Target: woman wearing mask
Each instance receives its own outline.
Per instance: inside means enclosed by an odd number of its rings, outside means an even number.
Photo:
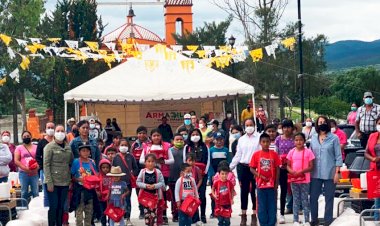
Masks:
[[[348,113],[347,118],[347,123],[351,125],[355,125],[357,113],[357,107],[356,103],[352,103],[351,107],[351,111]]]
[[[319,116],[317,119],[316,134],[311,138],[310,148],[313,152],[315,156],[314,167],[311,174],[310,195],[311,223],[312,226],[319,225],[318,218],[318,200],[323,188],[325,199],[325,206],[324,225],[330,225],[333,220],[333,210],[336,185],[339,179],[339,170],[343,163],[342,158],[339,140],[337,136],[331,133],[330,125],[328,122],[328,118],[324,116]]]
[[[236,154],[232,160],[230,165],[230,169],[233,170],[236,166],[240,165],[241,174],[241,178],[245,178],[241,182],[240,186],[241,186],[240,200],[241,202],[241,221],[240,226],[247,226],[247,217],[248,197],[251,193],[251,197],[253,213],[251,217],[251,226],[257,226],[256,207],[256,198],[255,193],[256,185],[255,181],[254,176],[250,170],[249,164],[251,160],[252,156],[254,152],[261,149],[259,142],[260,134],[256,131],[255,127],[255,123],[253,119],[246,119],[244,123],[245,129],[246,134],[241,137],[238,142]]]
[[[302,132],[305,136],[306,137],[306,141],[310,141],[310,140],[315,133],[316,135],[316,131],[314,126],[313,128],[312,120],[311,118],[307,118],[305,123],[305,127],[303,127]]]
[[[8,177],[10,170],[8,165],[12,160],[12,154],[9,149],[9,147],[5,144],[0,143],[0,183],[6,182],[8,181]]]
[[[3,144],[7,145],[12,155],[12,159],[10,163],[9,164],[10,172],[17,172],[17,166],[15,165],[14,158],[14,153],[16,148],[14,144],[10,143],[11,137],[11,133],[8,131],[3,131],[1,134],[1,140]]]
[[[37,146],[31,143],[32,134],[28,131],[24,131],[21,136],[24,143],[16,147],[15,154],[15,163],[19,169],[19,179],[21,186],[21,198],[29,200],[29,186],[33,197],[38,197],[38,171],[39,167],[35,158],[36,156],[36,152]]]
[[[45,182],[47,188],[47,192],[49,203],[48,219],[49,225],[62,225],[62,220],[64,208],[65,203],[67,198],[69,187],[71,180],[70,166],[73,160],[73,155],[70,147],[65,140],[66,134],[63,125],[57,125],[55,129],[54,136],[54,140],[46,145],[44,150],[43,165],[44,166]]]
[[[194,129],[190,131],[187,141],[187,145],[184,148],[183,158],[183,162],[186,163],[186,157],[188,153],[194,153],[196,157],[195,164],[197,166],[201,169],[203,175],[207,174],[210,163],[209,151],[202,138],[202,132],[198,129]],[[207,176],[204,176],[201,186],[199,188],[199,194],[201,202],[201,220],[203,223],[207,223],[206,218],[206,194]]]
[[[201,131],[202,139],[203,142],[205,142],[207,137],[207,134],[212,131],[207,127],[207,121],[206,123],[205,119],[201,118],[199,121],[198,127],[199,125],[199,130]]]

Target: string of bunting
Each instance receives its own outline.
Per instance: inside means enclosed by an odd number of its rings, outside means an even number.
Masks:
[[[21,59],[19,66],[22,70],[28,70],[31,62],[30,58],[60,57],[71,60],[81,61],[84,63],[90,59],[94,61],[102,60],[111,68],[113,62],[120,62],[129,58],[133,57],[138,60],[144,60],[145,67],[149,70],[152,71],[158,68],[161,63],[157,60],[142,59],[142,53],[152,47],[149,45],[137,43],[134,39],[130,39],[122,41],[101,43],[92,41],[86,41],[82,42],[73,40],[62,40],[59,38],[46,38],[48,39],[35,38],[21,39],[13,38],[5,34],[0,34],[0,39],[6,47],[9,58],[14,60],[18,55]],[[175,51],[192,59],[184,60],[179,60],[178,65],[184,70],[194,70],[195,61],[209,67],[215,66],[218,68],[223,68],[227,67],[233,62],[241,62],[246,60],[250,54],[254,63],[262,60],[264,56],[264,49],[268,56],[276,57],[276,51],[280,46],[293,51],[297,40],[293,37],[282,40],[278,39],[271,44],[262,48],[249,50],[247,46],[237,46],[233,48],[230,46],[212,46],[188,45],[184,46],[180,45],[172,45],[170,46],[173,51],[166,51],[166,45],[156,45],[155,48],[157,53],[159,52],[163,54],[162,60],[169,61],[177,61]],[[19,75],[19,70],[15,69],[9,76],[16,81],[18,81]],[[7,81],[5,77],[0,80],[0,87]]]

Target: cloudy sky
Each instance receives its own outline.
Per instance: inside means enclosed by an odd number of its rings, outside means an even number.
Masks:
[[[372,41],[380,38],[380,27],[378,23],[380,20],[380,0],[302,0],[302,21],[305,25],[304,30],[305,34],[309,37],[318,34],[324,34],[328,37],[330,42],[335,42],[341,40],[355,40]],[[164,37],[164,31],[163,7],[159,6],[133,6],[136,14],[135,23],[140,25],[158,34],[159,36]],[[211,0],[193,0],[193,13],[194,27],[202,26],[204,22],[221,21],[227,18],[228,14],[213,4]],[[109,32],[125,23],[129,6],[98,6],[98,13],[103,16],[103,21],[108,24],[105,33]],[[289,22],[297,22],[297,0],[288,0],[289,3],[284,13],[281,23],[283,25]],[[232,34],[238,38],[237,42],[243,42],[242,33],[242,29],[236,20],[232,25],[228,32],[228,37]],[[47,0],[47,9],[50,10],[54,9],[57,0]],[[98,0],[98,2],[122,2],[127,0]],[[150,1],[148,0],[136,0],[139,1]]]

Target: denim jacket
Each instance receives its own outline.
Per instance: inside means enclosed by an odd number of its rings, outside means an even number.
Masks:
[[[91,160],[92,158],[95,162],[96,166],[98,166],[101,159],[101,154],[96,141],[90,138],[89,137],[89,142],[91,146]],[[74,156],[74,158],[79,158],[79,146],[82,146],[84,142],[81,140],[80,136],[78,136],[71,141],[70,146]]]

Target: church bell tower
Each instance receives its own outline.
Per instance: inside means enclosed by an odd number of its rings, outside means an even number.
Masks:
[[[165,11],[164,15],[165,19],[165,27],[166,31],[165,40],[168,45],[175,45],[176,43],[175,39],[173,38],[173,34],[177,34],[181,36],[186,34],[186,31],[190,33],[193,31],[192,6],[192,0],[166,0],[164,7]]]

